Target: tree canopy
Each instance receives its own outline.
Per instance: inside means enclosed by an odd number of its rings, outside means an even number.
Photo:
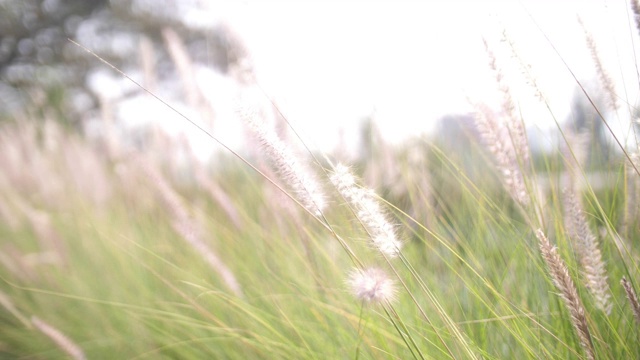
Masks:
[[[0,100],[0,119],[10,117],[12,113],[30,106],[53,105],[65,122],[77,124],[81,118],[79,114],[96,108],[99,102],[87,83],[87,77],[94,68],[104,65],[86,56],[85,52],[67,39],[73,39],[122,69],[130,69],[140,65],[140,49],[143,43],[151,47],[155,56],[153,60],[160,81],[172,75],[172,66],[163,38],[163,30],[170,29],[179,36],[192,60],[214,67],[223,73],[229,70],[229,64],[238,60],[239,47],[235,46],[227,27],[213,18],[209,21],[195,20],[186,15],[199,11],[197,2],[192,1],[96,0],[26,0],[20,1],[0,0]]]

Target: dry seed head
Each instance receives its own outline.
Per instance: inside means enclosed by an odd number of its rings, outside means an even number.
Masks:
[[[640,326],[640,304],[636,293],[629,281],[624,277],[621,279],[621,283],[624,289],[634,314],[634,317]]]
[[[17,309],[11,300],[8,295],[0,291],[0,306],[16,317],[22,323],[29,328],[31,328],[31,324],[28,319],[23,316],[21,312]]]
[[[488,150],[493,154],[497,168],[500,173],[504,186],[514,200],[524,206],[529,205],[529,200],[523,174],[522,174],[518,160],[519,153],[523,154],[528,153],[528,146],[525,144],[519,144],[514,143],[515,138],[510,135],[510,131],[506,124],[498,120],[489,108],[481,104],[476,104],[477,111],[474,117],[476,126],[481,137]],[[516,150],[519,146],[521,150]]]
[[[34,326],[40,331],[51,339],[62,350],[66,352],[69,356],[75,360],[85,360],[86,357],[82,349],[76,344],[68,337],[59,330],[51,325],[41,320],[37,316],[32,316],[31,321]]]
[[[362,301],[369,303],[385,303],[393,301],[396,295],[396,291],[395,282],[387,276],[385,272],[377,268],[370,268],[362,270],[358,269],[353,270],[350,274],[347,282],[355,296]]]
[[[572,323],[576,331],[588,359],[595,359],[595,354],[586,317],[586,312],[579,297],[574,283],[570,276],[568,268],[558,253],[556,247],[552,246],[541,229],[537,229],[536,234],[539,241],[540,250],[553,282],[570,313]]]
[[[510,140],[511,146],[517,158],[521,159],[522,163],[527,163],[529,160],[529,148],[524,125],[522,118],[518,115],[516,107],[508,84],[504,77],[502,69],[498,66],[496,56],[490,48],[486,40],[483,39],[486,52],[489,58],[489,66],[494,73],[499,90],[502,95],[502,110],[504,119],[503,122],[508,131],[507,136]]]
[[[586,285],[596,302],[598,308],[608,314],[610,314],[612,307],[610,300],[610,291],[607,279],[605,263],[602,258],[601,252],[599,248],[597,238],[590,229],[584,215],[584,211],[576,193],[570,189],[564,191],[564,196],[565,218],[568,236],[573,240],[575,249],[579,259],[583,276],[586,281]]]
[[[546,102],[544,95],[538,84],[537,78],[533,75],[531,64],[527,63],[523,59],[516,43],[509,35],[505,29],[502,33],[502,38],[508,45],[511,51],[512,56],[515,58],[520,66],[522,74],[525,78],[528,85],[530,85],[533,89],[537,98],[542,102]]]
[[[588,32],[580,17],[578,20],[584,32],[588,48],[591,53],[597,73],[601,83],[605,90],[609,99],[609,104],[612,110],[617,110],[619,106],[615,88],[615,84],[609,73],[605,69],[602,63],[593,35],[589,31]]]
[[[502,96],[502,112],[498,119],[485,105],[477,105],[476,124],[480,134],[486,145],[495,157],[498,169],[502,174],[503,183],[514,200],[524,206],[530,204],[520,164],[525,165],[529,162],[530,152],[524,124],[518,113],[507,82],[504,78],[503,71],[498,64],[497,58],[487,41],[483,39],[485,50],[488,56],[489,66],[495,77],[497,85]]]
[[[259,118],[263,116],[254,108],[249,106],[241,108],[240,116],[249,126],[255,135],[283,181],[292,189],[295,194],[297,199],[308,211],[317,216],[321,215],[326,206],[325,198],[320,185],[313,174],[278,136],[272,129],[268,129],[266,125]]]
[[[373,191],[369,189],[364,189],[357,186],[355,178],[347,167],[341,164],[334,166],[334,171],[330,179],[338,191],[350,204],[353,208],[356,215],[367,231],[375,248],[387,256],[394,257],[399,254],[402,243],[398,238],[396,233],[395,226],[388,220]]]

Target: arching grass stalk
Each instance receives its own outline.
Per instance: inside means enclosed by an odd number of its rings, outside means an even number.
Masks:
[[[410,269],[412,276],[416,279],[456,338],[462,343],[470,358],[476,358],[471,350],[464,337],[430,290],[426,286],[415,272],[406,259],[402,257],[400,249],[402,244],[396,233],[395,226],[388,219],[379,203],[380,199],[372,190],[362,188],[358,186],[354,177],[346,166],[339,164],[334,167],[334,172],[330,179],[343,198],[347,201],[355,216],[362,225],[371,240],[373,247],[378,250],[395,274],[421,314],[437,335],[442,344],[453,358],[455,357],[437,329],[394,267],[390,260],[396,257],[400,256],[405,266]],[[405,326],[400,317],[395,313],[401,326]],[[408,332],[408,338],[413,345],[415,342]]]
[[[424,355],[421,351],[419,347],[415,342],[411,333],[395,310],[391,304],[387,304],[387,306],[383,306],[384,311],[403,340],[410,351],[414,358],[418,359],[417,355],[423,360],[425,359]]]
[[[48,337],[62,350],[75,360],[86,360],[87,358],[80,346],[73,341],[72,339],[50,324],[33,315],[31,321],[34,327]]]
[[[381,198],[378,199],[397,212],[431,236],[441,245],[443,246],[473,274],[491,293],[506,304],[510,308],[519,309],[519,306],[512,302],[473,267],[471,263],[457,252],[439,235],[429,229],[405,212],[394,205]],[[496,318],[500,320],[511,333],[527,350],[531,354],[536,354],[535,349],[521,339],[520,335],[507,323],[502,315],[495,312],[494,307],[478,294],[477,297]],[[410,272],[412,276],[420,286],[427,296],[430,296],[431,292],[410,262],[400,252],[399,257]],[[405,283],[400,279],[402,285],[407,291],[423,316],[439,336],[438,330],[434,328],[430,320],[417,300],[409,290]],[[470,282],[462,277],[457,269],[448,264],[449,268],[467,285],[476,284],[476,282]],[[457,327],[457,325],[445,312],[442,317],[448,325]],[[512,312],[513,316],[524,316],[530,318],[532,315],[521,309],[516,312]],[[549,334],[557,338],[554,334],[543,326],[543,325],[532,319]],[[464,337],[460,340],[464,345],[466,350],[471,351]],[[470,180],[465,177],[470,186],[475,186]],[[442,308],[435,298],[437,308]],[[395,273],[395,269],[389,261],[389,263],[392,269]],[[484,199],[490,202],[492,199]],[[463,335],[458,331],[459,336]],[[444,342],[439,335],[440,340]],[[493,204],[494,207],[498,205]]]

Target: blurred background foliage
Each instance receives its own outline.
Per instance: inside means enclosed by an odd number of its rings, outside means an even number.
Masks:
[[[100,103],[96,89],[91,89],[88,79],[92,69],[105,66],[67,40],[72,39],[87,47],[126,72],[140,68],[140,46],[151,46],[155,55],[153,59],[158,83],[176,76],[163,41],[163,29],[169,29],[178,34],[188,51],[192,61],[204,64],[224,73],[229,70],[229,66],[238,60],[243,49],[236,46],[227,27],[213,19],[209,22],[190,16],[190,12],[197,12],[198,1],[183,1],[161,0],[157,1],[83,0],[26,0],[22,1],[2,0],[0,4],[0,119],[12,118],[15,114],[27,108],[46,107],[55,111],[58,120],[80,128],[82,120],[87,118],[87,114],[98,109]]]

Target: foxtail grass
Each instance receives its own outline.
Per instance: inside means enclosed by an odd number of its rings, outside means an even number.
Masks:
[[[591,335],[589,329],[586,312],[573,281],[569,273],[567,266],[558,253],[557,248],[553,247],[541,229],[537,229],[536,234],[539,241],[540,250],[552,280],[570,315],[571,321],[585,354],[588,359],[595,359],[596,357]]]
[[[396,233],[395,227],[387,218],[381,207],[378,203],[372,191],[367,189],[362,188],[356,183],[356,179],[346,166],[338,163],[335,167],[330,179],[342,197],[348,201],[353,208],[358,219],[367,231],[374,247],[382,253],[392,258],[398,256],[402,244]]]
[[[58,347],[69,355],[73,360],[83,360],[87,359],[83,351],[78,344],[77,344],[58,329],[37,317],[33,316],[31,319],[33,326],[53,341]]]
[[[254,99],[253,101],[248,99],[241,105],[240,116],[248,125],[253,132],[268,157],[272,162],[275,169],[283,181],[290,187],[297,198],[309,212],[317,216],[321,215],[326,206],[325,197],[321,187],[315,176],[301,160],[291,151],[291,147],[287,146],[277,135],[274,130],[268,128],[264,121],[267,109]]]
[[[595,299],[598,308],[607,314],[611,313],[612,305],[610,301],[611,296],[606,273],[606,267],[595,235],[590,229],[580,202],[573,190],[565,189],[564,194],[565,218],[567,231],[569,236],[574,241],[574,248],[579,259],[586,285]]]
[[[229,52],[238,55],[228,78],[239,92],[237,113],[260,147],[244,158],[200,122],[180,114],[226,151],[204,166],[189,150],[179,164],[169,150],[188,146],[160,133],[145,138],[151,150],[127,148],[126,143],[92,145],[53,126],[43,130],[29,122],[0,125],[0,307],[0,354],[18,358],[63,351],[73,358],[109,356],[117,358],[213,358],[250,359],[393,358],[437,359],[632,358],[639,356],[638,329],[625,313],[627,302],[638,319],[637,296],[630,281],[638,276],[637,225],[631,188],[617,186],[624,177],[629,185],[638,180],[617,152],[599,169],[608,179],[599,188],[593,184],[591,159],[584,148],[556,121],[568,144],[565,149],[541,153],[530,150],[523,112],[497,57],[485,42],[489,64],[501,100],[497,109],[476,101],[477,116],[460,126],[465,137],[450,139],[421,139],[396,146],[384,143],[374,127],[362,131],[373,135],[368,154],[347,166],[340,154],[297,153],[295,144],[272,124],[281,113],[262,91],[248,57],[236,43]],[[208,105],[192,78],[194,64],[177,33],[165,29],[163,37],[188,105],[206,118]],[[157,85],[151,59],[155,56],[143,40],[140,45],[149,89]],[[115,124],[117,102],[101,101],[104,120]],[[64,255],[64,265],[43,261],[55,251]],[[555,229],[554,246],[540,228]],[[608,279],[623,277],[622,286],[609,287]],[[547,102],[540,84],[534,84],[536,96]],[[600,240],[590,228],[605,228]],[[609,251],[611,237],[620,251]],[[45,335],[33,342],[34,329]],[[45,321],[22,314],[38,314]],[[563,181],[564,168],[571,180]]]
[[[640,325],[640,304],[637,294],[629,281],[624,277],[621,278],[621,284],[623,287],[630,306],[633,312],[634,317],[639,327]]]

